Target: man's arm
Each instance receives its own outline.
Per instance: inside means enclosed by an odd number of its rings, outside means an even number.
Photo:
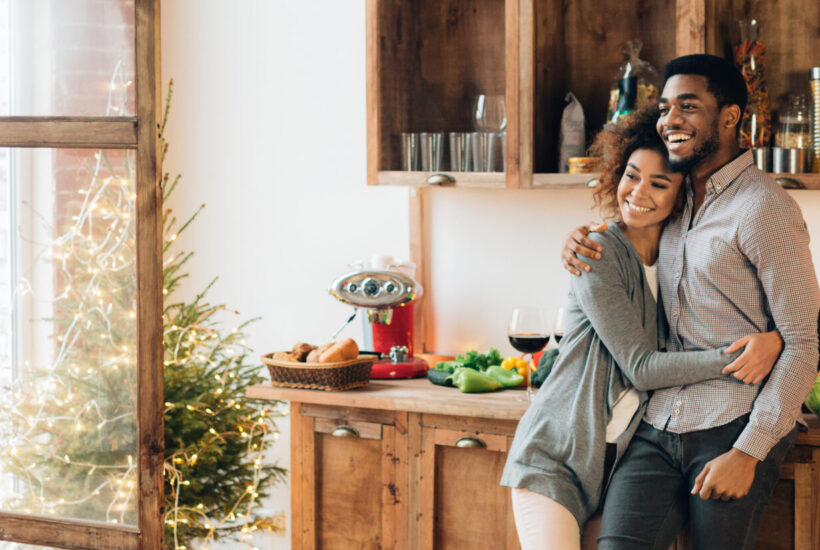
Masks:
[[[793,428],[801,407],[817,376],[818,354],[818,310],[820,306],[820,293],[809,247],[809,235],[799,207],[789,198],[785,200],[768,191],[762,200],[749,210],[739,232],[738,243],[743,252],[754,266],[767,299],[772,318],[783,339],[784,347],[779,359],[753,405],[749,423],[734,444],[735,448],[762,461],[774,445]]]
[[[772,317],[784,341],[784,348],[772,372],[753,405],[749,423],[729,451],[710,461],[696,479],[692,492],[704,499],[712,498],[725,500],[745,496],[752,484],[757,463],[765,459],[772,447],[793,428],[802,403],[814,383],[818,361],[818,310],[820,306],[820,293],[808,246],[809,236],[800,211],[795,203],[768,193],[761,201],[748,211],[738,236],[739,247],[754,266],[767,298]]]

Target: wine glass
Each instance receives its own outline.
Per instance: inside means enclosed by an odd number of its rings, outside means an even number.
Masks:
[[[527,386],[525,396],[518,399],[522,401],[530,401],[532,396],[531,375],[532,353],[542,350],[549,343],[550,329],[543,309],[538,307],[520,307],[513,309],[508,327],[508,337],[511,345],[518,351],[525,354],[524,358],[527,363],[526,374],[526,382]]]
[[[496,133],[505,130],[507,121],[505,98],[503,94],[479,94],[476,98],[473,111],[475,122],[475,129],[480,132],[489,132]]]
[[[478,132],[478,142],[476,146],[480,152],[474,152],[474,170],[486,172],[495,170],[497,162],[497,144],[504,134],[507,121],[505,98],[502,94],[479,94],[475,100],[473,112],[475,128]]]
[[[565,328],[566,308],[563,306],[559,306],[556,311],[554,323],[553,328],[553,338],[556,345],[560,344],[560,342],[563,337],[565,332]]]

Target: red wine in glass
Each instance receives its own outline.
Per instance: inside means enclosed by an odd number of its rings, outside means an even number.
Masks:
[[[532,360],[532,353],[542,350],[548,344],[551,331],[542,308],[534,307],[522,307],[513,309],[508,326],[507,334],[511,345],[520,352],[525,354],[525,359],[529,365]],[[527,372],[526,380],[527,388],[525,396],[519,400],[530,401],[532,393],[531,386],[531,367]]]
[[[541,350],[549,343],[550,335],[522,333],[524,334],[511,334],[508,336],[511,345],[519,352],[532,354]]]

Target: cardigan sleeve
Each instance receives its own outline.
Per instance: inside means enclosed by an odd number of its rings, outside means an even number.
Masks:
[[[626,274],[617,257],[623,245],[601,234],[591,233],[590,237],[602,244],[604,249],[600,260],[588,259],[592,269],[579,277],[571,276],[571,287],[580,307],[589,320],[594,331],[606,347],[620,369],[637,390],[644,391],[666,387],[690,384],[709,379],[722,377],[721,370],[741,353],[727,354],[722,349],[679,352],[659,352],[655,342],[651,342],[641,324],[641,314],[629,298],[625,281]]]

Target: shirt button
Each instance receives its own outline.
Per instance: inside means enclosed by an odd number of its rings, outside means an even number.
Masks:
[[[675,403],[676,407],[677,408],[678,408],[682,405],[682,401],[678,401]]]
[[[681,274],[680,272],[676,272],[675,275],[676,278],[680,278]]]

